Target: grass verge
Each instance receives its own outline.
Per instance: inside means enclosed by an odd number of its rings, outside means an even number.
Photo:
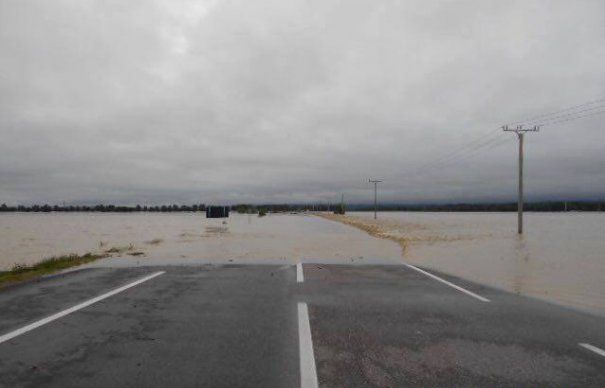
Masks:
[[[64,256],[48,258],[38,263],[28,266],[20,265],[16,265],[9,271],[0,272],[0,287],[19,282],[36,278],[72,267],[84,264],[106,257],[106,254],[97,254],[87,253],[83,255],[72,254]]]

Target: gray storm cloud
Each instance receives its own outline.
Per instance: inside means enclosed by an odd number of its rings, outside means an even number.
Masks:
[[[176,1],[0,0],[0,203],[112,202],[122,203],[201,202],[274,202],[335,201],[343,192],[351,202],[371,200],[368,176],[384,178],[382,199],[392,201],[500,200],[513,198],[516,192],[516,140],[498,129],[502,124],[605,97],[605,3],[598,1],[249,1]],[[597,115],[544,127],[540,133],[527,135],[527,192],[529,199],[569,196],[587,198],[605,195],[604,116]]]

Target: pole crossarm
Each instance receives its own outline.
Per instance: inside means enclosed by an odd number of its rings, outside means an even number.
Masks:
[[[515,128],[511,128],[510,129],[508,125],[502,126],[503,131],[506,132],[514,132],[518,133],[533,132],[539,132],[540,128],[540,126],[534,126],[530,128],[525,128],[524,129],[522,125],[520,125]]]

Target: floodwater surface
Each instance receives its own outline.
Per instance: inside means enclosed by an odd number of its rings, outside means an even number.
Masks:
[[[194,262],[198,260],[225,262],[233,261],[284,259],[295,262],[299,260],[356,261],[383,259],[400,260],[400,249],[397,244],[373,238],[361,231],[306,215],[270,215],[263,217],[252,215],[233,215],[223,223],[223,219],[206,219],[204,213],[141,213],[131,214],[97,213],[0,213],[0,270],[8,269],[17,264],[32,264],[45,258],[73,253],[82,254],[89,252],[100,253],[109,251],[114,258],[137,258],[141,264],[167,262]],[[121,264],[115,260],[111,263],[115,265]]]
[[[391,234],[403,237],[407,243],[404,257],[405,261],[520,294],[529,295],[605,316],[605,213],[590,212],[546,213],[525,213],[525,232],[523,236],[516,234],[517,213],[464,213],[386,212],[378,214],[378,225]],[[349,213],[367,222],[373,223],[373,212]]]
[[[260,218],[255,215],[232,215],[225,224],[219,219],[206,219],[202,213],[148,213],[126,214],[92,213],[0,213],[0,270],[8,269],[15,264],[32,264],[44,258],[71,253],[101,252],[112,251],[112,258],[97,263],[105,265],[143,265],[209,261],[236,262],[275,259],[291,262],[302,261],[374,263],[405,261],[487,285],[539,298],[605,316],[605,213],[526,213],[525,236],[516,235],[516,213],[436,213],[398,212],[380,213],[376,223],[371,212],[348,213],[347,219],[362,223],[370,228],[379,227],[381,232],[373,234],[388,238],[376,238],[359,229],[313,216],[303,215],[270,215]]]

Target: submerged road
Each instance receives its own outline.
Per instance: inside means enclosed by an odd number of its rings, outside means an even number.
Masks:
[[[221,265],[83,269],[0,291],[0,387],[141,387],[158,386],[183,387],[206,386],[296,387],[415,386],[605,386],[605,319],[478,285],[416,267],[404,265]]]

